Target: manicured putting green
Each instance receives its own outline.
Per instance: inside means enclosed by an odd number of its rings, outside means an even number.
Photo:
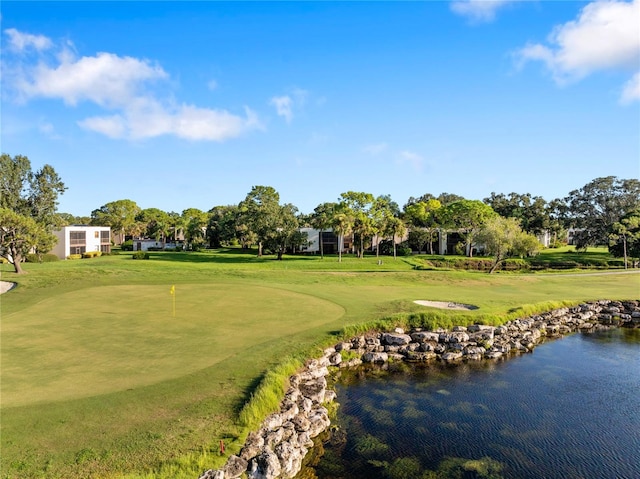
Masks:
[[[3,408],[92,396],[139,387],[182,376],[213,365],[258,344],[334,321],[344,314],[343,307],[323,299],[286,290],[254,285],[202,284],[186,285],[176,285],[174,318],[170,285],[133,285],[94,287],[52,297],[20,311],[3,317],[2,373],[3,377]]]

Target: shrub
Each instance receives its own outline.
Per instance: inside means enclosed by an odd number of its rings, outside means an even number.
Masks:
[[[102,255],[102,252],[98,251],[89,251],[82,254],[83,259],[84,258],[93,258],[98,257]]]
[[[121,244],[121,250],[124,251],[133,251],[133,240],[127,240]]]
[[[132,255],[132,259],[136,260],[137,259],[141,259],[148,260],[149,258],[149,256],[148,252],[142,251],[137,251]]]
[[[518,258],[511,258],[504,261],[502,265],[502,269],[507,271],[511,271],[528,270],[530,266],[526,260]]]
[[[82,258],[82,255],[80,254],[72,254],[68,256],[67,255],[66,259],[73,260],[77,260]]]
[[[412,254],[412,249],[409,247],[407,242],[402,243],[396,247],[396,254],[399,256],[411,256]]]
[[[41,263],[58,261],[60,259],[54,254],[48,253],[46,254],[27,254],[25,258],[26,262],[33,263]]]

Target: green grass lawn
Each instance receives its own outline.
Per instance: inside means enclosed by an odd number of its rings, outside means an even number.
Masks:
[[[495,321],[528,308],[565,301],[574,303],[601,298],[624,299],[640,297],[640,275],[496,274],[456,271],[416,271],[409,260],[385,258],[380,266],[375,257],[358,258],[312,257],[259,258],[238,249],[192,253],[151,253],[151,260],[130,260],[130,254],[42,264],[25,264],[26,275],[15,276],[8,265],[1,265],[2,280],[19,282],[17,288],[1,296],[2,438],[1,478],[191,477],[223,461],[216,452],[219,440],[224,439],[230,452],[238,449],[245,432],[238,424],[238,413],[265,374],[290,357],[306,355],[333,340],[344,326],[361,324],[402,313],[432,312],[434,317],[466,322],[491,319]],[[423,308],[412,302],[417,299],[452,301],[478,305],[480,309],[464,314]],[[176,313],[173,317],[171,285],[176,287]]]

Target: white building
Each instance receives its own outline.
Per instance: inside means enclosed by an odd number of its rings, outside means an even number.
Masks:
[[[81,254],[92,251],[111,252],[111,232],[110,227],[97,226],[69,225],[53,232],[58,240],[51,252],[62,259],[66,259],[69,255],[76,254]]]
[[[177,243],[172,241],[173,242],[163,242],[151,239],[133,239],[133,251],[140,251],[159,250],[174,250],[178,247],[182,247],[183,243],[181,242]]]

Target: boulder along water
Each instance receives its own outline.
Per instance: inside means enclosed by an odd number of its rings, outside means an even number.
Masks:
[[[621,327],[640,327],[640,300],[620,301],[601,300],[510,321],[498,327],[484,325],[456,326],[450,330],[440,329],[428,331],[418,329],[407,332],[400,329],[390,332],[365,334],[339,343],[325,350],[322,358],[309,360],[302,371],[290,378],[290,386],[281,403],[280,411],[267,417],[258,431],[250,433],[240,454],[229,457],[223,469],[205,471],[198,479],[234,479],[244,474],[251,479],[294,478],[300,471],[304,457],[313,445],[312,439],[327,429],[330,422],[325,404],[335,399],[335,392],[327,389],[327,378],[330,367],[357,367],[363,363],[384,363],[390,360],[398,361],[425,362],[437,360],[445,362],[496,360],[515,354],[530,352],[543,340],[578,331],[593,331]],[[350,360],[343,361],[342,353],[349,351]]]

